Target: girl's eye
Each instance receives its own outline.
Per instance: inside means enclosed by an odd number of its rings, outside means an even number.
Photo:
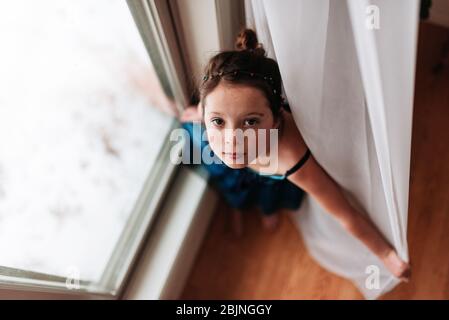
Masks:
[[[223,120],[219,118],[214,118],[216,119],[212,119],[211,122],[216,125],[219,126],[221,126],[223,124]]]
[[[253,126],[257,124],[258,124],[259,120],[258,122],[258,119],[254,118],[250,119],[245,120],[245,125]]]

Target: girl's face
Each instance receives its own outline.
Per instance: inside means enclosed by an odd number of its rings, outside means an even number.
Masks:
[[[243,168],[247,166],[263,154],[263,150],[259,151],[259,133],[265,133],[265,141],[262,135],[260,144],[265,144],[265,154],[268,154],[270,143],[270,129],[274,129],[278,126],[278,122],[275,122],[268,101],[261,90],[250,86],[225,83],[221,82],[213,91],[206,96],[204,103],[204,121],[207,133],[209,144],[213,152],[228,166],[235,169]]]

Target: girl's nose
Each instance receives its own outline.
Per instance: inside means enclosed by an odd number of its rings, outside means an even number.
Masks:
[[[224,135],[224,139],[226,144],[237,144],[238,140],[237,142],[238,135],[237,132],[237,128],[229,128],[225,130]]]
[[[230,129],[228,133],[225,133],[225,149],[229,152],[243,152],[245,144],[245,140],[243,132],[239,132],[239,130],[235,129]]]
[[[236,137],[233,131],[232,133],[230,132],[225,132],[225,134],[224,139],[226,144],[229,145],[235,145],[236,143]]]

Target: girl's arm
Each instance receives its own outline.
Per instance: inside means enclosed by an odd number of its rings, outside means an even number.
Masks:
[[[381,259],[394,275],[407,281],[409,276],[409,266],[398,257],[393,247],[373,223],[368,216],[357,211],[348,201],[345,197],[341,189],[338,185],[317,162],[312,154],[304,165],[296,172],[288,177],[289,180],[305,191],[320,203],[326,211],[335,217],[346,230],[361,241],[375,254]]]
[[[197,105],[191,105],[184,109],[181,114],[179,118],[180,122],[201,122],[202,118],[201,109],[199,104]]]

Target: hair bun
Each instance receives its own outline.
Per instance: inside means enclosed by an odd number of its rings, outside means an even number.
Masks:
[[[262,44],[259,43],[258,40],[256,33],[254,30],[246,28],[241,31],[236,38],[235,47],[238,51],[242,51],[247,50],[256,53],[256,54],[265,55],[265,51]]]

